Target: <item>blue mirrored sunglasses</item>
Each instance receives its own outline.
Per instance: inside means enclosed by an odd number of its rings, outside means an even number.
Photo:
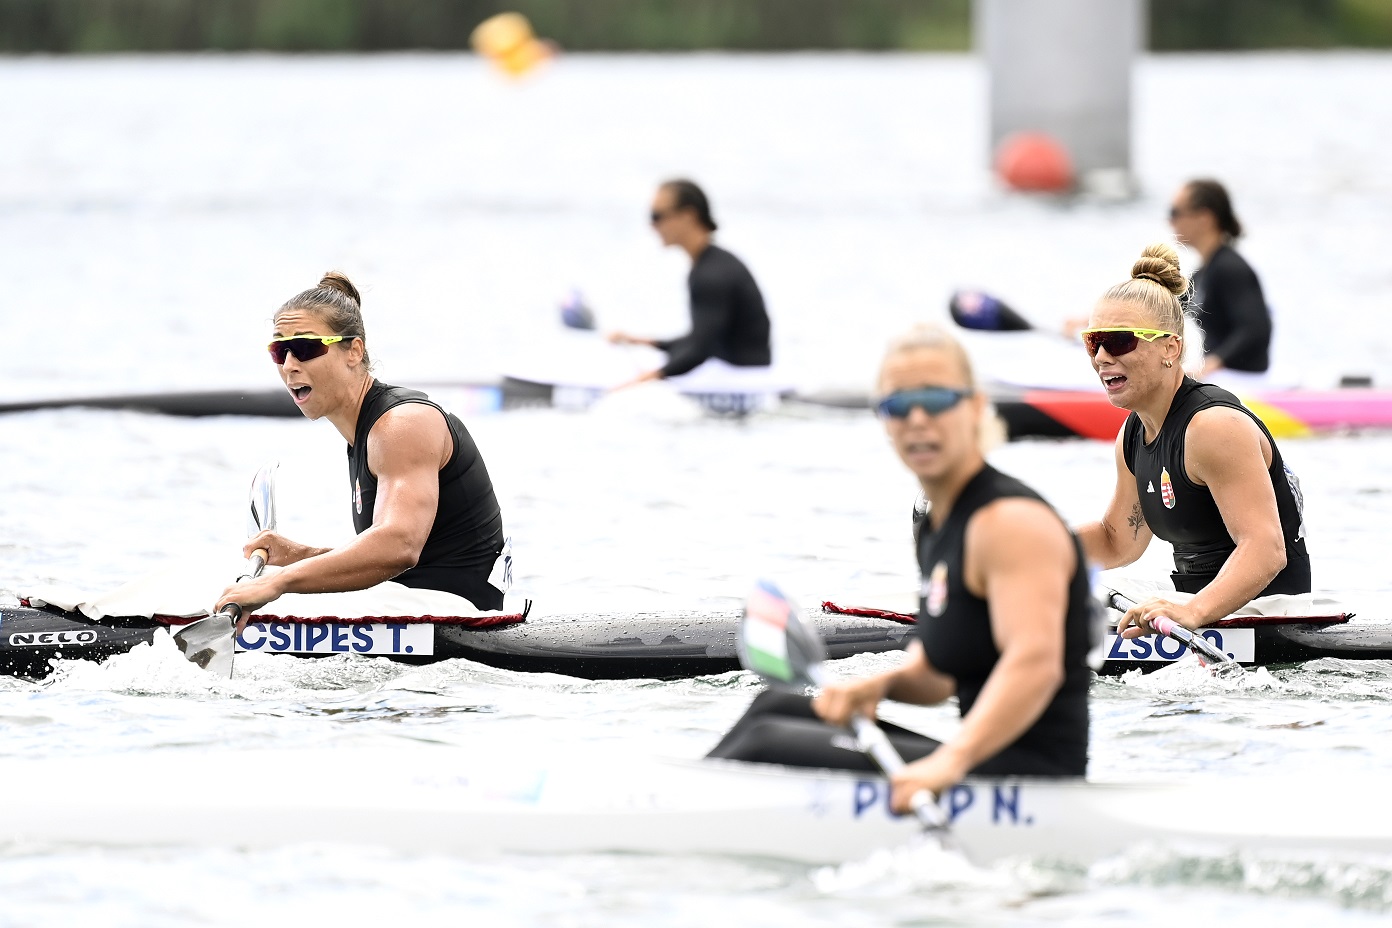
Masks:
[[[880,417],[900,419],[907,418],[915,407],[920,408],[930,415],[938,415],[954,407],[964,399],[972,395],[973,390],[941,387],[926,387],[918,389],[901,391],[892,393],[880,400],[876,407],[876,412]]]

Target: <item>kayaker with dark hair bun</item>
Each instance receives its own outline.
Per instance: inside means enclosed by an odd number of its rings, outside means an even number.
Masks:
[[[1256,273],[1233,246],[1244,230],[1235,214],[1226,188],[1216,180],[1200,179],[1189,181],[1176,195],[1169,212],[1170,223],[1179,241],[1197,250],[1204,263],[1194,277],[1194,317],[1205,333],[1203,378],[1224,370],[1259,374],[1269,370],[1272,318]]]
[[[1111,404],[1131,411],[1115,443],[1116,489],[1102,520],[1077,529],[1090,559],[1109,569],[1137,561],[1155,535],[1174,545],[1174,584],[1178,591],[1197,594],[1185,605],[1154,597],[1127,612],[1119,626],[1129,638],[1150,631],[1150,621],[1164,615],[1191,629],[1223,619],[1260,595],[1308,593],[1311,589],[1310,564],[1304,538],[1303,501],[1298,483],[1265,425],[1226,389],[1190,379],[1183,372],[1183,308],[1180,298],[1190,287],[1169,244],[1151,245],[1134,264],[1130,278],[1104,292],[1081,335]]]
[[[975,383],[962,345],[940,328],[919,327],[892,345],[881,367],[879,410],[897,453],[918,479],[930,508],[915,543],[922,577],[917,637],[901,667],[863,680],[829,685],[816,699],[772,690],[762,693],[709,756],[747,761],[872,771],[877,768],[845,728],[853,713],[873,717],[882,699],[932,705],[956,696],[962,721],[959,732],[943,743],[892,724],[883,727],[909,765],[893,778],[894,806],[903,811],[919,788],[939,793],[969,774],[995,775],[1084,776],[1087,768],[1090,606],[1087,570],[1079,544],[1053,509],[1025,484],[992,468],[984,459],[989,404]]]
[[[500,509],[482,456],[464,424],[419,392],[378,382],[371,374],[359,292],[346,276],[330,271],[317,286],[293,296],[276,312],[269,352],[282,379],[303,414],[310,419],[328,418],[348,443],[352,516],[357,537],[338,548],[314,548],[267,531],[247,541],[246,555],[261,547],[269,550],[268,564],[285,568],[226,588],[216,606],[237,602],[244,617],[285,593],[339,592],[365,589],[387,580],[461,595],[480,610],[501,609],[506,582],[505,543]]]
[[[614,331],[608,339],[616,344],[644,344],[667,352],[667,364],[643,374],[624,386],[685,374],[712,360],[738,367],[767,367],[772,363],[770,324],[761,292],[749,270],[736,256],[714,244],[711,237],[718,227],[712,215],[709,200],[699,186],[686,179],[665,181],[656,192],[649,217],[664,246],[679,246],[692,258],[692,268],[688,280],[692,326],[690,333],[675,339],[652,339]]]

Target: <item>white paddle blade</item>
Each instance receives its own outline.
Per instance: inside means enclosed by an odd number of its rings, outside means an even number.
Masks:
[[[253,537],[263,530],[276,530],[275,479],[279,461],[266,464],[258,471],[253,479],[250,491],[250,507],[247,525],[247,537]]]
[[[187,659],[200,667],[226,680],[232,677],[233,669],[235,621],[226,613],[217,613],[211,616],[192,622],[172,634],[173,639]]]
[[[797,687],[814,685],[818,666],[827,658],[820,634],[800,614],[794,605],[769,581],[759,581],[747,600],[736,647],[742,664],[772,684]]]
[[[235,626],[241,611],[234,605],[230,605],[222,611],[191,623],[173,633],[173,639],[186,658],[200,667],[229,680],[233,674]],[[275,481],[278,462],[272,462],[260,468],[254,477],[249,492],[248,537],[253,537],[264,530],[274,530],[276,526]],[[265,560],[258,554],[252,556],[249,576],[253,578],[261,574]]]

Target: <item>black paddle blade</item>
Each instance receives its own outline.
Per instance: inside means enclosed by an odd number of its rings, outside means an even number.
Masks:
[[[737,642],[737,650],[743,667],[758,674],[770,684],[796,688],[816,684],[820,665],[826,658],[825,647],[817,630],[803,618],[794,605],[771,582],[760,580],[747,600]]]
[[[1005,303],[989,294],[977,291],[959,291],[954,293],[949,302],[949,310],[954,321],[963,328],[986,331],[1028,331],[1035,328]]]

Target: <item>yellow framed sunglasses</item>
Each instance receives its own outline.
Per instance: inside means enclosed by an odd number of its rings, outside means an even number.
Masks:
[[[327,353],[330,346],[344,340],[357,337],[339,335],[333,336],[296,335],[275,338],[268,344],[267,349],[274,362],[278,365],[284,365],[287,355],[292,354],[301,362],[320,357]]]
[[[1130,353],[1138,347],[1139,341],[1153,342],[1164,337],[1180,337],[1172,332],[1154,329],[1123,327],[1101,327],[1082,330],[1080,334],[1089,355],[1095,357],[1100,350],[1105,348],[1110,356],[1117,357]]]

